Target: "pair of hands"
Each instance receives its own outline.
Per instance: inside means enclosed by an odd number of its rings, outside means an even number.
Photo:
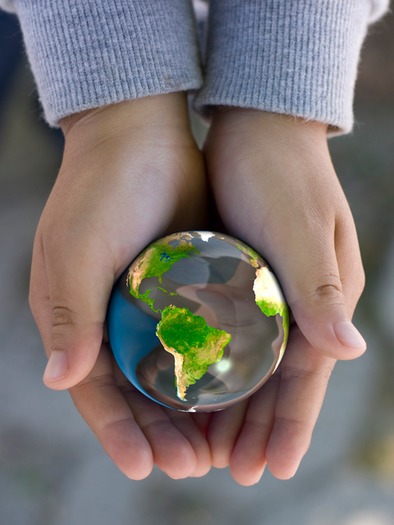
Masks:
[[[357,358],[365,349],[365,342],[350,321],[364,284],[363,272],[352,215],[333,168],[327,146],[326,125],[253,110],[228,109],[215,113],[204,148],[205,162],[191,135],[185,95],[177,93],[142,99],[90,111],[64,119],[65,149],[62,167],[40,220],[34,246],[30,293],[31,307],[49,358],[43,381],[52,389],[68,389],[77,408],[116,465],[133,480],[147,477],[155,464],[172,478],[204,475],[213,467],[230,467],[233,478],[243,486],[258,482],[267,464],[274,477],[286,479],[294,475],[307,450],[335,360]],[[288,348],[279,370],[262,388],[249,399],[223,411],[210,414],[181,413],[164,408],[144,397],[127,382],[114,362],[104,335],[106,308],[113,283],[132,259],[152,240],[172,231],[208,228],[207,177],[222,221],[229,233],[245,241],[266,257],[280,280],[294,317]]]

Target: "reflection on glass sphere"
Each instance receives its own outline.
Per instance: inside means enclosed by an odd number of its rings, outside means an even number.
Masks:
[[[109,304],[107,322],[109,339],[114,356],[120,368],[130,382],[148,397],[165,406],[184,411],[215,411],[229,406],[254,393],[275,371],[285,351],[289,329],[289,311],[276,278],[261,256],[241,241],[221,233],[190,231],[170,235],[151,244],[131,264],[116,283]]]

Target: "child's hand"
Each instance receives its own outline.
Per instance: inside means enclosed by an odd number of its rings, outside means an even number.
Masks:
[[[264,256],[276,272],[294,316],[295,324],[292,328],[289,344],[280,370],[250,401],[213,415],[208,431],[214,466],[230,465],[233,476],[239,483],[248,485],[258,480],[266,463],[277,478],[287,478],[293,475],[309,446],[311,435],[321,407],[329,377],[336,359],[354,359],[365,351],[365,342],[350,321],[364,284],[364,276],[353,219],[331,162],[327,144],[325,125],[253,110],[227,109],[216,113],[205,147],[208,173],[220,215],[230,233],[247,242]]]
[[[183,94],[172,94],[138,100],[87,112],[64,120],[62,125],[65,136],[65,153],[60,173],[41,218],[35,240],[32,269],[30,299],[34,316],[42,336],[49,361],[44,377],[46,385],[55,389],[70,389],[75,404],[112,459],[126,475],[137,480],[147,476],[155,463],[173,478],[205,474],[211,466],[209,449],[205,438],[190,415],[163,409],[135,391],[121,375],[103,339],[103,330],[108,299],[114,282],[128,264],[149,242],[167,232],[198,227],[204,217],[205,183],[203,161],[190,133],[186,105]]]

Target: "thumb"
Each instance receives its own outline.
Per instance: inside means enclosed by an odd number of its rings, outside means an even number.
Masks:
[[[317,243],[313,236],[299,244],[304,249],[290,252],[290,256],[282,258],[279,270],[284,277],[282,283],[286,292],[287,299],[295,321],[305,337],[312,346],[331,358],[345,360],[357,358],[366,350],[366,342],[351,320],[354,309],[363,287],[364,277],[358,246],[354,236],[339,246],[335,246],[334,234],[331,239],[322,235]],[[338,242],[339,233],[336,237]]]
[[[64,298],[59,297],[52,308],[51,348],[43,379],[46,386],[56,389],[67,389],[77,384],[88,375],[95,363],[101,347],[103,332],[103,322],[89,319],[81,309],[77,308],[70,297],[64,296]]]
[[[298,297],[289,301],[294,318],[299,328],[311,345],[329,357],[336,359],[345,360],[357,358],[366,350],[366,342],[348,316],[343,291],[339,277],[332,273],[323,273],[314,280],[310,280],[309,286],[304,290],[300,290]]]
[[[31,299],[32,309],[42,336],[49,360],[45,370],[43,379],[46,386],[55,389],[67,389],[75,385],[85,378],[95,364],[102,342],[106,308],[113,281],[113,272],[107,272],[97,256],[93,263],[88,250],[75,247],[67,256],[58,251],[53,257],[45,257],[37,250],[33,257],[31,280]],[[43,294],[43,287],[47,287],[47,293]]]

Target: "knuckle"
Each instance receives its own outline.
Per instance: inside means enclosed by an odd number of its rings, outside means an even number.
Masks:
[[[319,301],[323,301],[327,303],[334,304],[338,304],[343,305],[344,301],[342,289],[342,283],[340,279],[337,275],[331,274],[324,277],[319,285],[314,289],[313,293],[313,297]]]
[[[67,306],[63,305],[57,305],[53,306],[52,313],[52,325],[54,328],[59,327],[69,326],[75,324],[75,312]]]

